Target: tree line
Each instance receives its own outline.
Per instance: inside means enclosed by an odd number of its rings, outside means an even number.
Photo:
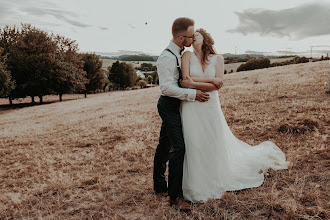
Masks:
[[[139,66],[141,67],[136,67],[137,70],[146,71],[156,71],[157,69],[157,67],[156,66],[151,64],[152,63],[143,63]]]
[[[246,62],[252,59],[259,58],[266,58],[271,59],[282,58],[286,58],[295,57],[293,56],[273,56],[267,55],[267,56],[260,54],[240,54],[236,55],[228,53],[227,53],[223,54],[224,59],[225,63],[225,64],[236,63],[242,62]]]
[[[60,35],[50,34],[28,24],[22,24],[22,28],[11,27],[7,26],[0,30],[0,98],[8,98],[11,105],[13,99],[29,97],[35,102],[35,96],[39,97],[41,104],[43,96],[53,94],[58,95],[61,102],[63,94],[76,93],[84,94],[93,93],[105,91],[107,89],[121,89],[134,85],[136,78],[135,70],[131,64],[123,63],[116,63],[108,71],[102,70],[102,61],[99,56],[93,53],[78,53],[78,45],[75,41]]]
[[[288,65],[294,64],[305,63],[312,61],[315,62],[325,60],[329,60],[329,56],[328,53],[326,57],[324,57],[323,56],[319,59],[310,59],[306,57],[302,56],[304,57],[295,56],[293,59],[284,61],[282,62],[278,62],[270,63],[270,60],[267,58],[253,58],[249,60],[244,64],[242,64],[238,67],[237,72],[244,71],[259,69],[272,67]]]
[[[108,59],[124,61],[156,61],[158,58],[158,56],[152,56],[143,54],[140,54],[136,55],[128,55],[112,56],[113,57],[105,56],[100,56],[101,59]]]

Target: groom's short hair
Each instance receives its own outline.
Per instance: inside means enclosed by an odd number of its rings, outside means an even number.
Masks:
[[[173,37],[176,37],[183,33],[187,31],[188,27],[193,26],[194,26],[194,20],[186,17],[179,17],[181,18],[177,18],[173,23],[172,28],[172,33]]]

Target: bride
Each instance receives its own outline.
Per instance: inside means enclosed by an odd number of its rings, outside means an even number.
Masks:
[[[195,88],[209,92],[210,98],[207,102],[196,102],[182,101],[181,106],[182,125],[186,149],[183,172],[183,194],[185,199],[195,202],[204,202],[211,198],[221,198],[225,191],[231,191],[260,186],[264,180],[264,175],[267,169],[271,168],[275,170],[282,169],[287,169],[289,162],[287,162],[284,154],[274,143],[267,141],[253,147],[241,141],[235,137],[229,128],[220,106],[218,87],[212,83],[216,80],[222,80],[224,75],[224,62],[223,57],[215,52],[213,46],[214,42],[210,35],[203,29],[199,29],[195,32],[193,44],[194,52],[185,52],[182,58],[182,64],[183,86],[187,88]]]

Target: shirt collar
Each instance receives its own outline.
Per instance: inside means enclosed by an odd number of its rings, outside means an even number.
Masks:
[[[180,54],[181,48],[177,45],[171,40],[169,45],[168,48],[174,53],[179,56],[182,56]]]

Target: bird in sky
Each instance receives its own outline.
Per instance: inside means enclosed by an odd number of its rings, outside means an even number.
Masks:
[[[136,27],[130,24],[128,24],[132,29],[136,29]]]

